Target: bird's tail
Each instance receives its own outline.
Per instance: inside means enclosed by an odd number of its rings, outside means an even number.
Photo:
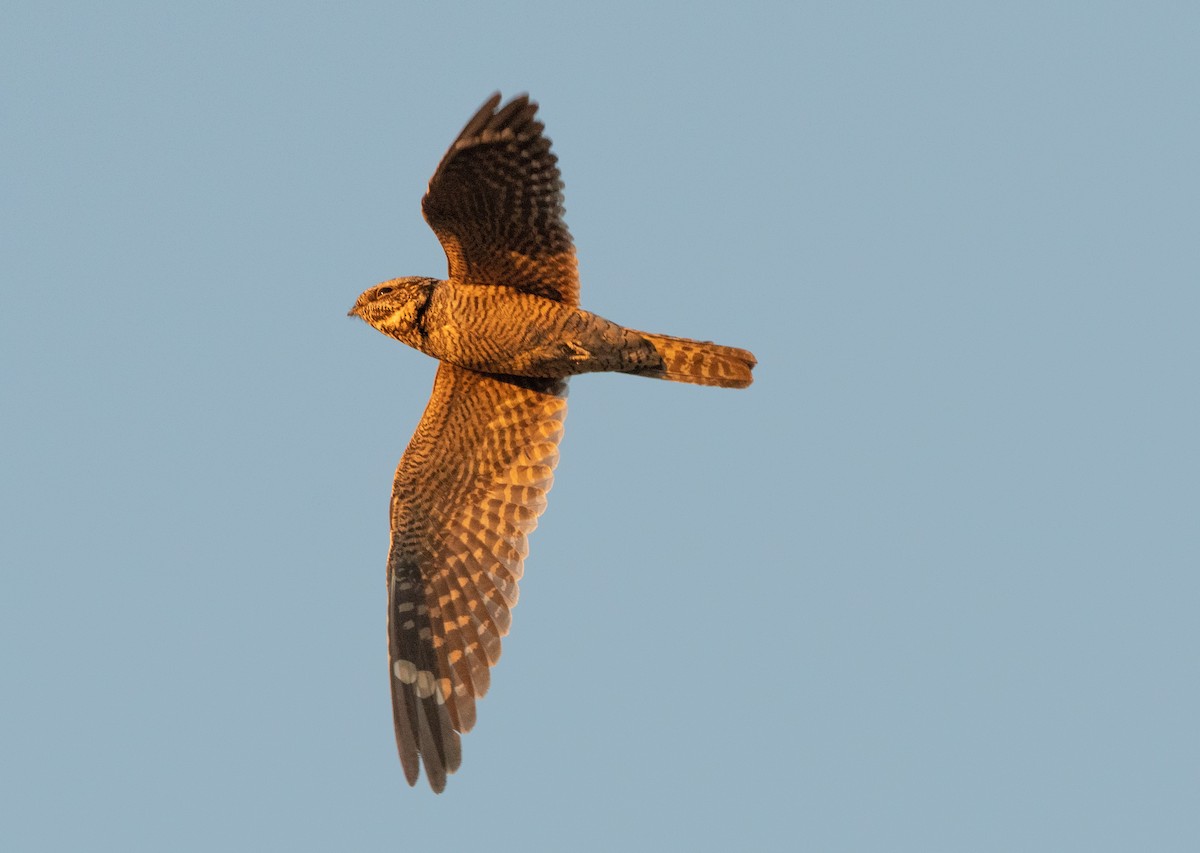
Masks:
[[[736,388],[748,387],[752,381],[751,371],[756,364],[756,359],[749,351],[708,342],[642,332],[637,333],[653,345],[661,359],[661,367],[647,367],[632,371],[638,375],[701,385]]]

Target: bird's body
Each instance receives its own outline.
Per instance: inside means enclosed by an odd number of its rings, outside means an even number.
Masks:
[[[633,331],[579,308],[502,285],[479,285],[416,277],[387,281],[365,292],[352,310],[380,331],[436,359],[471,370],[493,374],[557,379],[590,372],[621,372],[662,377],[672,359],[686,345],[694,354],[694,359],[673,380],[742,388],[750,383],[754,356],[741,349]]]
[[[393,712],[399,754],[408,782],[415,784],[422,761],[432,788],[440,792],[462,759],[459,733],[469,730],[475,721],[475,700],[485,693],[516,603],[529,535],[546,503],[566,414],[566,378],[582,373],[612,371],[705,385],[747,387],[755,359],[747,350],[628,329],[579,308],[574,246],[562,218],[561,179],[534,105],[523,95],[500,108],[497,94],[479,110],[449,149],[431,180],[422,209],[449,257],[450,278],[409,277],[389,280],[362,293],[350,313],[440,362],[431,398],[396,472],[391,507],[391,545],[388,561],[388,630]]]

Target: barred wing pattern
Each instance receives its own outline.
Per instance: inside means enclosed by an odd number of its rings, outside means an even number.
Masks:
[[[398,467],[392,498],[392,539],[388,565],[388,634],[394,721],[400,758],[408,783],[415,784],[422,759],[431,788],[439,792],[462,761],[459,733],[468,731],[475,722],[475,700],[487,693],[490,667],[500,658],[500,639],[508,632],[527,550],[526,537],[536,526],[552,482],[566,410],[566,381],[482,375],[443,363],[438,368],[431,399]]]
[[[422,203],[424,215],[448,255],[450,281],[507,286],[577,306],[579,290],[575,252],[563,215],[562,179],[548,139],[542,135],[543,124],[533,119],[538,107],[524,95],[516,97],[497,112],[500,94],[493,95],[466,125],[437,168]]]

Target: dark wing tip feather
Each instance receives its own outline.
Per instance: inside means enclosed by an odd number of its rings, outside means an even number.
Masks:
[[[419,775],[420,763],[416,740],[417,721],[415,710],[408,701],[404,691],[393,684],[393,710],[395,717],[396,741],[400,760],[406,780],[410,786],[415,786]]]
[[[456,145],[488,133],[500,133],[507,130],[518,136],[529,138],[536,137],[544,131],[544,124],[533,120],[540,106],[531,100],[526,92],[512,98],[497,111],[503,97],[497,91],[485,102],[456,138]]]
[[[496,133],[509,129],[516,134],[535,136],[544,129],[541,123],[532,120],[538,109],[538,103],[530,101],[527,93],[518,94],[497,111],[502,99],[501,92],[494,92],[484,103],[463,128],[451,147],[451,151],[460,144],[489,132]]]
[[[479,109],[473,117],[466,124],[456,139],[456,142],[477,135],[491,120],[502,97],[500,92],[494,92]]]
[[[423,760],[427,780],[433,791],[439,794],[444,790],[448,775],[453,773],[461,766],[462,754],[459,734],[447,722],[445,709],[433,695],[422,699],[410,685],[398,685],[393,682],[393,705],[398,751],[405,778],[410,786],[415,786],[420,774],[420,768]]]
[[[512,99],[498,112],[494,116],[488,124],[490,129],[500,130],[510,128],[516,129],[525,120],[530,106],[534,112],[537,108],[537,104],[530,104],[527,95],[522,95]]]

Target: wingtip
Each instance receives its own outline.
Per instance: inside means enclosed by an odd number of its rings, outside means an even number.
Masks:
[[[427,780],[432,791],[436,794],[440,794],[444,792],[446,785],[447,778],[444,772],[436,774],[430,772],[427,766]]]
[[[402,761],[402,766],[406,782],[411,787],[415,787],[419,778],[419,771],[416,767],[410,768],[409,765]]]
[[[523,91],[511,96],[505,103],[501,91],[496,90],[487,98],[479,110],[495,114],[503,101],[502,110],[511,110],[515,111],[526,106],[537,108],[537,103],[532,101],[528,92]]]

